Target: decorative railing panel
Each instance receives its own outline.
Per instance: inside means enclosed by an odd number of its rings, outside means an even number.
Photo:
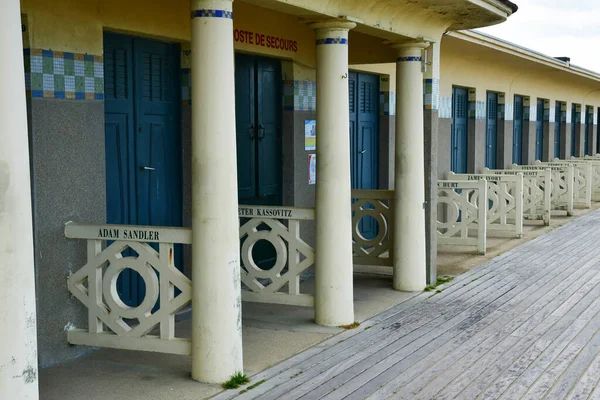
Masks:
[[[586,208],[591,208],[593,189],[593,166],[591,162],[565,161],[557,160],[559,161],[547,162],[536,161],[536,165],[546,165],[554,167],[564,167],[569,165],[573,165],[574,180],[573,185],[574,197],[573,201],[575,206]]]
[[[452,180],[477,181],[484,179],[488,182],[487,193],[487,234],[490,236],[496,235],[503,236],[509,235],[514,237],[521,238],[523,234],[523,174],[519,173],[513,176],[489,174],[456,174],[450,171],[448,179]],[[473,202],[477,202],[477,198],[472,198]],[[477,193],[472,196],[480,195]]]
[[[528,170],[491,170],[484,167],[483,172],[484,176],[488,174],[494,175],[509,176],[515,176],[519,174],[523,174],[523,219],[526,221],[543,221],[545,225],[549,225],[551,217],[551,172],[549,169],[543,170],[536,170],[532,171]]]
[[[538,165],[519,165],[513,164],[511,169],[526,170],[538,170],[551,169],[552,182],[551,197],[552,213],[558,215],[565,215],[572,216],[574,211],[574,168],[572,165],[560,166]]]
[[[242,220],[240,229],[241,251],[241,279],[246,290],[242,290],[242,299],[246,301],[269,303],[290,304],[306,306],[314,306],[314,299],[312,295],[300,293],[300,275],[315,263],[314,249],[301,238],[300,229],[300,221],[314,220],[314,209],[267,206],[259,206],[239,205],[239,215]],[[261,240],[269,242],[274,250],[271,268],[261,268],[253,256],[253,248]],[[280,290],[286,286],[285,292]]]
[[[174,266],[174,243],[190,243],[190,232],[184,229],[109,225],[81,225],[67,222],[64,236],[75,239],[87,239],[88,260],[86,264],[68,278],[68,288],[88,309],[88,330],[74,329],[68,331],[68,341],[74,344],[189,355],[191,350],[189,339],[175,337],[175,314],[191,301],[191,281]],[[130,307],[124,303],[117,292],[117,279],[126,268],[138,272],[145,284],[145,297],[138,307]],[[149,245],[154,242],[158,250]],[[159,333],[151,332],[158,327]],[[106,241],[113,241],[106,247]]]
[[[487,191],[488,185],[486,180],[482,179],[476,182],[455,180],[438,181],[438,216],[437,226],[438,238],[438,244],[462,245],[476,247],[479,254],[486,254],[486,234],[487,218],[486,213],[488,208]]]
[[[370,265],[393,266],[393,257],[392,253],[393,247],[392,235],[393,229],[392,203],[394,196],[394,191],[388,190],[352,190],[352,227],[353,249],[353,258],[354,264],[361,265]],[[361,231],[360,226],[362,219],[369,217],[377,223],[376,234],[372,237],[365,237]]]
[[[570,163],[574,162],[576,163],[583,162],[588,163],[592,165],[592,201],[600,201],[600,154],[595,156],[587,156],[584,158],[571,157],[571,159],[565,160],[555,159],[554,162],[561,162]]]

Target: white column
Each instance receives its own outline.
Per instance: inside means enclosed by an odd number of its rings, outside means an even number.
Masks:
[[[5,0],[0,15],[0,53],[2,57],[0,64],[0,283],[0,386],[0,399],[38,399],[38,379],[33,241],[27,119],[20,7],[19,0]]]
[[[238,216],[235,117],[233,28],[232,0],[191,0],[192,60],[192,278],[193,285],[192,306],[192,379],[211,383],[227,381],[232,374],[243,371],[241,312],[241,296],[239,250],[239,223]]]
[[[423,92],[422,51],[429,45],[425,43],[411,43],[396,46],[399,50],[397,61],[396,93],[397,97],[395,127],[395,190],[394,211],[395,215],[394,230],[394,255],[393,286],[395,290],[410,291],[421,291],[426,285],[426,241],[425,230],[424,155]]]
[[[348,31],[354,27],[354,23],[336,21],[314,23],[310,26],[316,30],[317,50],[317,111],[316,214],[316,240],[315,319],[318,324],[328,326],[338,326],[354,323],[353,292],[353,277],[350,168],[349,116],[348,67]]]

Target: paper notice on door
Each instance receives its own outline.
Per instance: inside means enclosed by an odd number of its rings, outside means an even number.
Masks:
[[[314,150],[316,149],[316,120],[305,120],[305,151]]]
[[[311,185],[316,183],[316,154],[309,154],[308,157],[308,184]]]

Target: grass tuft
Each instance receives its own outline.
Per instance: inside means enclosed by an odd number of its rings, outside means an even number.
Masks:
[[[231,377],[228,381],[224,382],[221,386],[225,389],[235,389],[242,385],[247,383],[251,381],[250,380],[246,375],[241,372],[238,372],[231,376]]]
[[[351,324],[345,325],[340,326],[340,328],[347,329],[345,330],[354,329],[360,326],[360,323],[356,321]]]
[[[435,285],[429,285],[424,288],[424,292],[427,292],[436,291],[436,293],[441,293],[441,290],[436,290],[438,285],[441,285],[450,282],[455,278],[452,276],[442,275],[444,276],[437,276],[436,283]]]

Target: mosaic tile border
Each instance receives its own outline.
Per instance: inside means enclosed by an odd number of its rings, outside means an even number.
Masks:
[[[530,105],[530,109],[529,122],[537,122],[537,105]]]
[[[24,53],[26,92],[29,97],[40,98],[71,99],[80,100],[104,100],[104,65],[102,56],[47,50],[25,48]]]
[[[439,110],[440,104],[439,79],[433,79],[429,78],[422,81],[424,86],[423,90],[424,94],[424,105],[425,109],[430,110]]]
[[[191,19],[198,18],[218,18],[233,19],[233,12],[228,10],[214,9],[199,9],[191,12]]]
[[[287,111],[316,111],[316,82],[305,80],[307,81],[297,80],[283,80],[283,108]]]
[[[396,93],[392,91],[380,91],[379,96],[380,100],[379,105],[379,116],[386,116],[395,115],[396,99]]]
[[[181,101],[183,105],[191,105],[192,100],[191,97],[191,79],[192,77],[191,72],[191,68],[182,68],[181,71],[180,83],[181,85]]]
[[[337,37],[335,38],[327,38],[317,39],[316,41],[316,45],[341,44],[344,45],[348,44],[348,39],[346,38],[341,37]]]

